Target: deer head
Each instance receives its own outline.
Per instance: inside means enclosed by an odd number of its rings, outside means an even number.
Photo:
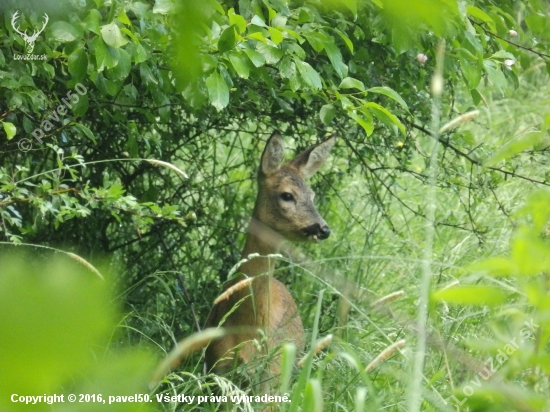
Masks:
[[[38,37],[43,31],[49,20],[48,14],[44,13],[44,24],[40,30],[36,30],[33,34],[29,36],[26,30],[22,33],[19,29],[19,26],[16,27],[17,20],[19,16],[18,15],[19,11],[16,11],[13,16],[11,21],[13,29],[22,37],[26,44],[25,48],[26,50],[26,54],[31,54],[34,48],[35,42]]]
[[[316,241],[326,239],[330,234],[330,230],[327,224],[318,212],[313,203],[314,194],[304,181],[319,169],[326,159],[335,142],[335,138],[333,137],[307,149],[289,162],[281,166],[284,154],[284,148],[282,138],[279,133],[275,132],[268,141],[261,160],[261,164],[258,176],[259,192],[253,216],[265,225],[290,241],[304,241],[311,240]]]

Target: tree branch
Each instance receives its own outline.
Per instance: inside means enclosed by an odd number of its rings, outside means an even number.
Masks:
[[[484,25],[475,21],[470,18],[469,21],[473,24],[478,26],[486,33],[507,43],[515,47],[528,51],[537,55],[540,57],[550,59],[550,55],[540,52],[537,51],[533,49],[516,43],[502,37],[488,29],[484,27]]]
[[[514,177],[528,181],[534,183],[547,186],[550,186],[550,183],[545,180],[539,180],[535,179],[519,174],[515,172],[495,167],[485,167],[482,162],[478,160],[473,158],[468,154],[462,151],[453,145],[447,140],[440,137],[438,140],[442,145],[456,153],[457,155],[466,159],[475,165],[504,174],[505,176],[509,176]],[[409,122],[405,119],[400,119],[412,127],[420,131],[433,138],[434,138],[433,134],[422,126],[416,124],[412,122]]]

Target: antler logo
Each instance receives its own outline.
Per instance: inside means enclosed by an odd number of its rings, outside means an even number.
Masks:
[[[18,16],[19,11],[16,11],[13,16],[11,21],[13,29],[22,37],[25,43],[26,54],[31,54],[34,48],[35,42],[38,36],[42,33],[46,26],[49,20],[48,14],[44,13],[44,23],[41,29],[34,31],[33,35],[28,35],[26,29],[23,33],[19,30],[19,26],[16,27]]]

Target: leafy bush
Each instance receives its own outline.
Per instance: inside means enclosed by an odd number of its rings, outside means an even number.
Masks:
[[[542,410],[539,396],[547,389],[546,288],[544,249],[544,195],[530,195],[550,182],[548,129],[550,125],[548,7],[545,2],[413,0],[283,2],[279,0],[203,1],[168,0],[142,1],[65,0],[22,3],[12,0],[2,2],[0,69],[0,230],[4,243],[37,245],[74,252],[93,263],[107,254],[125,316],[117,337],[121,344],[153,345],[155,358],[163,358],[180,340],[199,332],[230,268],[237,262],[255,194],[254,175],[265,139],[275,129],[282,130],[290,147],[298,151],[331,133],[339,137],[331,160],[312,183],[319,209],[333,230],[331,239],[318,247],[302,247],[280,262],[276,275],[291,287],[312,341],[333,334],[333,343],[302,369],[293,369],[287,388],[295,393],[289,409],[319,408],[321,396],[326,410],[454,410],[452,394],[461,400],[480,363],[472,356],[494,354],[474,344],[477,340],[498,351],[532,318],[541,334],[518,349],[493,379],[482,383],[460,408],[489,408],[487,399],[520,410]],[[157,392],[174,394],[237,390],[226,378],[204,374],[198,352],[165,378]],[[32,33],[49,21],[34,43],[33,53],[47,60],[22,60],[27,44],[11,23],[18,10],[18,31]],[[438,50],[444,44],[441,97],[434,100],[431,86]],[[52,385],[86,366],[78,361],[51,367]],[[20,325],[3,344],[14,345],[15,338],[48,331]],[[512,237],[510,260],[497,260],[465,270],[476,261],[504,254]],[[23,368],[18,382],[30,390],[34,381]],[[515,213],[527,198],[532,219]],[[390,303],[370,306],[383,296],[401,297]],[[387,360],[366,373],[367,366],[381,356]],[[178,410],[178,402],[167,402],[165,410]],[[41,295],[45,305],[61,303]],[[106,330],[113,327],[106,308]]]
[[[0,407],[6,411],[23,411],[29,409],[30,402],[36,410],[72,410],[76,411],[97,410],[99,405],[109,404],[109,396],[126,396],[148,392],[147,383],[153,363],[150,353],[118,344],[116,325],[121,319],[113,303],[112,296],[107,283],[96,276],[97,270],[81,259],[77,259],[85,264],[78,264],[66,257],[12,252],[8,254],[4,251],[1,257],[3,264],[0,279],[0,327],[2,331],[0,338]],[[150,404],[115,403],[109,406],[109,410],[125,411],[132,410],[150,410]],[[91,395],[93,400],[81,398],[81,394]],[[69,395],[76,395],[76,401],[69,401]],[[58,395],[57,401],[50,396],[54,394]],[[39,398],[49,396],[48,400]]]

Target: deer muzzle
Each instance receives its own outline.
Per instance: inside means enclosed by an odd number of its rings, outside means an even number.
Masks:
[[[304,234],[308,237],[310,237],[314,240],[323,240],[329,238],[331,231],[327,224],[322,225],[317,223],[307,227],[303,229]]]

